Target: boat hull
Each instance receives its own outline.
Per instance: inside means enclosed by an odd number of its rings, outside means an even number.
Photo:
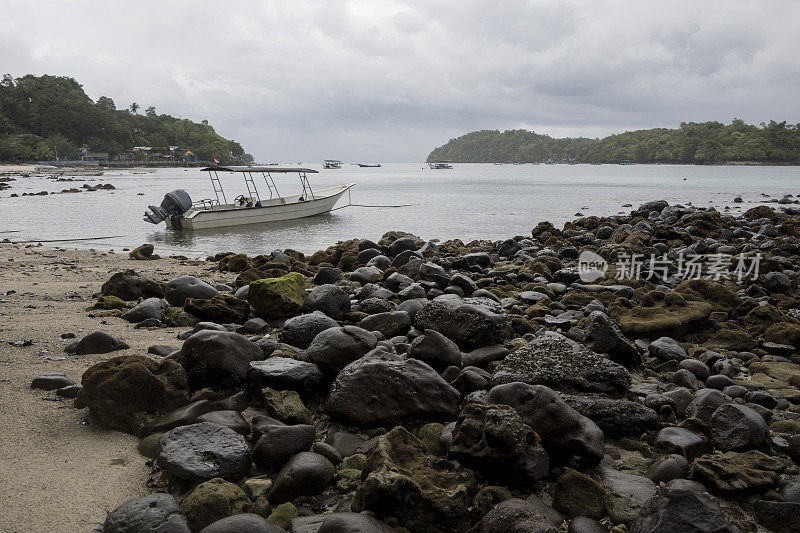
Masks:
[[[261,207],[217,209],[197,211],[178,218],[174,224],[172,219],[166,219],[167,226],[174,229],[191,230],[196,230],[229,227],[234,226],[258,224],[304,218],[329,212],[344,193],[354,185],[350,184],[320,191],[315,194],[316,198],[302,202],[298,201],[269,205]]]

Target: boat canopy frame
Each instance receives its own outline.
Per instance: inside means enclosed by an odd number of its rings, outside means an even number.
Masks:
[[[272,174],[298,173],[303,190],[301,198],[305,199],[309,197],[314,201],[316,198],[306,174],[319,172],[317,170],[299,167],[277,167],[260,165],[258,166],[221,166],[207,167],[200,170],[209,172],[209,174],[216,197],[216,205],[220,206],[220,194],[222,198],[222,204],[228,204],[217,172],[225,172],[242,173],[247,190],[249,198],[260,203],[261,199],[253,177],[254,173],[261,173],[270,194],[269,199],[282,198],[274,181]],[[210,200],[202,200],[203,208],[208,209],[205,205],[210,204],[210,210],[214,210],[214,202]]]

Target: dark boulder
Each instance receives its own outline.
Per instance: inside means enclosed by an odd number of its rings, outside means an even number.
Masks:
[[[366,354],[377,346],[377,339],[373,333],[355,326],[346,326],[327,329],[316,336],[304,353],[305,357],[316,364],[324,371],[330,373],[336,373],[345,366]]]
[[[69,344],[65,348],[65,352],[76,355],[97,354],[102,354],[130,348],[128,344],[123,341],[114,338],[105,332],[100,331],[96,331],[87,335],[80,340]]]
[[[351,308],[350,297],[347,292],[340,287],[329,284],[325,284],[314,288],[307,296],[303,309],[306,312],[319,311],[332,318],[337,320],[341,318],[343,314],[349,312]]]
[[[146,426],[161,415],[188,403],[190,395],[185,371],[177,362],[166,359],[158,362],[143,356],[120,356],[95,364],[83,373],[82,388],[77,397],[105,426],[141,437]]]
[[[505,485],[525,488],[544,478],[550,469],[547,454],[539,442],[534,432],[522,419],[514,408],[504,405],[491,405],[471,403],[463,407],[452,433],[453,439],[447,457],[457,460],[463,465],[479,471],[487,479],[497,481]]]
[[[120,505],[108,514],[101,530],[105,533],[139,533],[143,532],[164,533],[191,533],[185,518],[181,513],[177,503],[172,495],[161,493],[155,493],[129,500]]]
[[[408,349],[408,356],[418,359],[426,363],[435,368],[440,369],[452,365],[461,366],[461,353],[456,343],[434,330],[426,330],[424,335],[415,338],[411,343]]]
[[[632,342],[626,338],[615,322],[610,319],[604,312],[598,310],[590,313],[586,320],[583,342],[592,352],[607,354],[611,360],[629,368],[641,365],[641,356]]]
[[[189,383],[192,389],[210,387],[215,390],[229,390],[237,387],[244,383],[249,369],[251,361],[258,360],[263,357],[261,349],[241,335],[227,331],[201,330],[189,337],[184,343],[179,355],[178,360],[186,370],[189,377]]]
[[[459,392],[442,379],[430,366],[415,359],[405,359],[378,349],[351,363],[338,374],[325,405],[325,410],[332,416],[357,425],[380,424],[397,424],[410,420],[454,420],[458,413]]]
[[[763,417],[753,409],[739,404],[732,403],[722,405],[714,411],[709,424],[712,441],[715,447],[724,451],[734,450],[743,451],[750,449],[761,449],[769,446],[770,440],[768,427]]]
[[[300,315],[290,318],[284,323],[283,330],[280,337],[282,342],[303,349],[308,348],[311,343],[318,334],[328,329],[333,328],[338,326],[337,322],[324,313],[319,311]]]
[[[597,392],[620,396],[626,392],[631,383],[631,376],[624,367],[601,356],[561,334],[545,330],[526,345],[505,357],[498,366],[492,380],[494,385],[516,382],[544,385],[554,389],[569,392]]]
[[[500,502],[480,520],[468,533],[555,533],[559,532],[560,521],[555,522],[549,514],[533,503],[517,498],[513,498]]]
[[[174,279],[168,282],[164,290],[164,297],[170,305],[178,307],[183,306],[187,298],[203,299],[207,299],[211,298],[219,293],[219,291],[207,283],[195,277],[186,275]]]
[[[201,319],[219,323],[236,323],[240,324],[246,321],[250,312],[250,307],[247,301],[238,298],[232,295],[226,294],[218,294],[210,298],[186,298],[184,304],[184,310]]]
[[[131,269],[113,274],[110,279],[101,286],[101,294],[105,296],[115,296],[123,300],[129,301],[133,301],[143,298],[148,298],[152,297],[161,298],[164,296],[164,284],[137,273]]]
[[[310,450],[316,434],[314,427],[306,424],[286,425],[272,423],[261,427],[261,434],[252,451],[252,457],[255,464],[266,468],[279,469],[292,457],[301,452]]]
[[[130,322],[138,323],[148,319],[155,319],[163,322],[164,312],[167,307],[166,301],[159,297],[153,297],[144,300],[123,314],[122,318]]]
[[[458,344],[461,349],[470,350],[488,345],[501,344],[510,336],[511,331],[503,315],[493,312],[483,306],[463,303],[442,301],[431,301],[415,314],[414,325],[419,330],[431,329],[437,331]]]
[[[335,467],[324,456],[311,452],[300,452],[289,460],[280,471],[270,491],[268,498],[271,503],[280,504],[294,499],[300,496],[318,494],[322,492],[333,479],[336,472]]]
[[[630,529],[631,533],[672,533],[677,531],[703,533],[738,533],[739,529],[732,525],[715,498],[696,485],[682,480],[673,480],[664,487],[657,489],[656,493],[644,506]]]
[[[596,465],[603,457],[605,440],[602,432],[596,424],[567,405],[555,391],[544,386],[516,382],[496,386],[488,392],[487,403],[509,405],[517,410],[525,424],[529,425],[542,438],[542,443],[553,463],[562,465],[585,466]]]
[[[193,482],[200,482],[216,478],[222,478],[237,481],[251,469],[251,450],[246,438],[230,428],[206,422],[176,428],[162,435],[159,440],[162,448],[156,460],[157,464],[173,476]]]

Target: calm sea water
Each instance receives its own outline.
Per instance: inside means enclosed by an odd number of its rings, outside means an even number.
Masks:
[[[160,169],[155,173],[137,174],[132,171],[110,171],[101,177],[78,177],[89,184],[112,183],[117,190],[43,196],[9,198],[10,193],[52,191],[81,186],[84,182],[64,183],[41,177],[20,178],[0,195],[0,237],[16,241],[112,237],[104,240],[64,242],[61,246],[119,250],[152,242],[161,255],[173,253],[196,256],[231,250],[255,255],[279,248],[292,248],[308,253],[353,237],[377,239],[388,230],[410,231],[424,238],[498,239],[527,234],[539,221],[548,220],[559,226],[578,214],[610,215],[631,210],[621,206],[657,199],[697,205],[746,209],[765,199],[761,193],[774,197],[800,194],[800,167],[696,166],[649,165],[519,165],[455,164],[453,170],[432,170],[420,163],[385,164],[380,168],[362,168],[347,164],[340,170],[322,170],[320,164],[302,164],[321,171],[309,176],[313,187],[319,189],[343,183],[356,182],[351,197],[354,204],[383,205],[411,204],[400,208],[347,207],[326,215],[288,222],[231,229],[180,232],[142,222],[141,215],[149,204],[160,204],[165,193],[182,187],[195,199],[214,197],[207,174],[195,169]],[[240,175],[226,174],[222,180],[229,200],[245,191]],[[282,194],[300,192],[298,177],[289,175],[275,179]],[[744,196],[745,204],[731,203],[736,194]],[[336,207],[348,203],[346,195]]]

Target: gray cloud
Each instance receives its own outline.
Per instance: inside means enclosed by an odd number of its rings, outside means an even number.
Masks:
[[[31,2],[0,0],[0,65],[13,75],[50,73],[76,77],[91,97],[111,96],[121,109],[134,101],[166,113],[211,122],[222,135],[237,139],[261,161],[313,161],[330,156],[347,160],[417,161],[445,140],[474,129],[524,127],[551,134],[599,136],[632,128],[678,125],[682,121],[745,119],[752,122],[773,119],[800,122],[796,99],[800,68],[795,58],[800,38],[794,27],[800,18],[800,5],[791,0],[754,2],[638,1],[611,0],[588,2],[441,0],[421,2],[382,0],[262,2],[251,1],[91,2],[87,0]]]

